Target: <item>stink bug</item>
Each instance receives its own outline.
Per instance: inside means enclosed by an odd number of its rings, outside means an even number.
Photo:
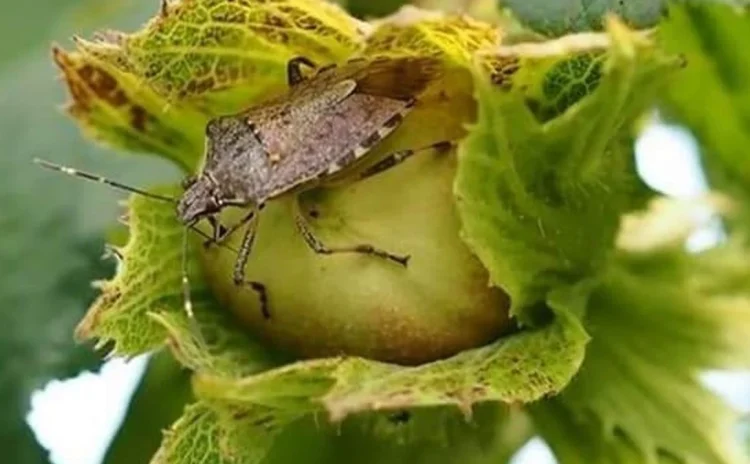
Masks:
[[[309,59],[298,57],[289,61],[287,68],[289,92],[240,113],[213,119],[206,125],[206,151],[204,165],[198,175],[183,181],[184,193],[180,199],[161,197],[96,176],[46,162],[40,162],[43,166],[157,199],[174,202],[180,222],[206,236],[206,246],[223,243],[234,231],[247,226],[234,267],[233,278],[236,285],[248,285],[259,294],[264,317],[269,318],[266,290],[261,282],[245,281],[245,267],[251,251],[260,211],[267,202],[286,195],[295,195],[318,186],[324,186],[356,169],[358,179],[365,178],[386,170],[411,156],[416,150],[398,151],[368,165],[366,154],[382,139],[395,130],[415,105],[417,96],[439,73],[438,64],[431,58],[399,58],[370,61],[353,60],[341,67],[323,67],[308,78],[304,76],[303,66],[316,67]],[[380,257],[406,267],[410,256],[396,255],[369,244],[333,247],[326,246],[315,236],[295,200],[295,222],[306,243],[318,254],[361,253]],[[247,208],[248,214],[231,227],[224,227],[216,218],[223,209],[231,206]],[[205,218],[213,228],[209,237],[196,229],[196,223]],[[186,297],[186,310],[191,313],[187,284],[187,275],[183,275]],[[425,148],[445,148],[451,142],[442,142]]]

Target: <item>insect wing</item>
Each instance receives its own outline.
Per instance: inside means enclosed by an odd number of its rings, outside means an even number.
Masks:
[[[407,100],[422,94],[429,86],[443,76],[444,66],[441,61],[430,57],[378,57],[373,59],[355,58],[337,67],[330,67],[321,69],[314,79],[332,82],[348,79],[358,82],[356,92],[376,96]]]
[[[268,182],[263,189],[268,198],[282,194],[301,184],[314,179],[324,179],[351,165],[369,151],[371,147],[394,130],[412,106],[412,102],[363,94],[356,92],[337,104],[324,108],[313,115],[301,114],[284,119],[268,121],[259,125],[261,132],[266,135],[263,141],[271,153],[276,150],[287,155],[278,158]]]

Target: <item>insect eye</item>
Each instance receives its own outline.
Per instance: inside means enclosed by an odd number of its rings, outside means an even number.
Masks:
[[[193,176],[189,176],[185,178],[184,178],[181,183],[183,188],[185,190],[192,186],[196,182],[197,178]]]

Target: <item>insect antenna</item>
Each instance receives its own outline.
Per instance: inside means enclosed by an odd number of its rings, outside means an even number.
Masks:
[[[194,320],[194,315],[192,301],[190,293],[190,285],[188,273],[188,261],[187,257],[188,253],[188,231],[192,228],[188,227],[184,227],[183,242],[181,264],[181,279],[183,295],[184,308],[185,312],[191,320]]]
[[[65,166],[56,164],[42,159],[35,158],[34,162],[42,167],[63,173],[69,175],[104,184],[119,190],[127,191],[133,193],[157,200],[173,203],[178,203],[178,199],[153,193],[134,187],[97,175]]]
[[[153,193],[112,180],[101,176],[54,163],[41,159],[35,158],[34,162],[42,167],[76,177],[82,178],[91,181],[105,184],[116,189],[125,191],[156,200],[172,203],[177,203],[178,199]],[[182,282],[184,301],[184,308],[191,321],[194,317],[190,295],[189,282],[187,272],[187,231],[190,229],[203,233],[192,225],[185,228],[185,237],[183,246],[182,267]]]
[[[42,167],[66,174],[72,176],[82,178],[91,181],[105,184],[116,189],[140,195],[151,199],[177,204],[179,199],[153,193],[134,187],[97,175],[40,159],[35,158],[34,162]],[[191,230],[208,239],[213,238],[195,226],[194,222],[193,224],[187,224],[184,230],[181,263],[181,281],[184,305],[184,310],[188,317],[193,331],[200,342],[205,344],[205,340],[202,335],[197,323],[193,309],[188,272],[188,231]],[[226,244],[221,243],[220,246],[236,253],[238,251]]]

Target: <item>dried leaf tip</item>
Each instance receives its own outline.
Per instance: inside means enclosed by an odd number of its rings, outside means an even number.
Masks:
[[[160,0],[159,16],[162,18],[167,18],[169,13],[169,4],[168,0]]]

